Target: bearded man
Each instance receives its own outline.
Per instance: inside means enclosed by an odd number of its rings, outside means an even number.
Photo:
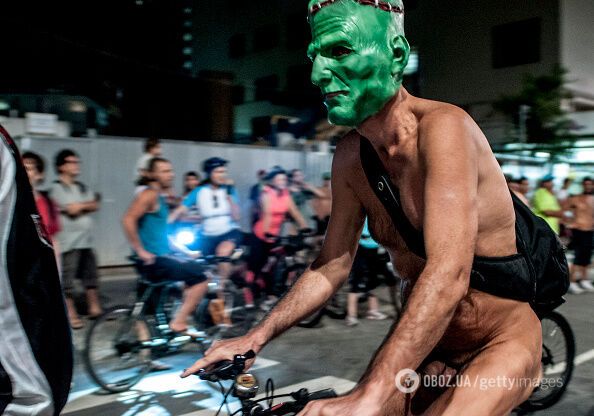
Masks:
[[[454,105],[412,97],[401,84],[410,49],[403,32],[403,9],[400,0],[330,0],[309,2],[309,19],[313,35],[308,54],[313,63],[311,81],[321,88],[331,123],[355,128],[338,143],[332,169],[332,213],[321,254],[266,319],[245,336],[217,343],[182,376],[187,376],[211,364],[252,349],[257,353],[271,340],[323,305],[344,283],[350,270],[366,215],[373,238],[387,249],[405,283],[406,308],[380,347],[357,386],[350,393],[338,398],[312,402],[299,414],[305,416],[328,415],[353,416],[422,414],[441,415],[505,415],[530,396],[534,384],[518,380],[539,380],[541,353],[541,326],[529,303],[516,300],[514,294],[492,287],[513,277],[521,269],[507,266],[520,260],[516,245],[514,205],[503,174],[483,133],[469,115]],[[404,382],[395,376],[407,374],[407,370],[471,381],[430,391],[421,387],[413,396],[396,387]],[[489,285],[474,278],[486,262],[498,263],[502,275],[491,276]],[[399,209],[398,216],[385,207],[390,202]],[[475,380],[490,380],[488,389]]]

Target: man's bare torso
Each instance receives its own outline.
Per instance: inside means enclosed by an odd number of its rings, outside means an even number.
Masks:
[[[478,232],[474,255],[494,257],[516,254],[515,233],[515,216],[511,199],[505,180],[484,136],[478,127],[462,110],[448,104],[408,97],[413,115],[397,114],[401,128],[393,146],[376,150],[389,172],[392,182],[398,187],[404,212],[413,226],[418,229],[422,228],[424,209],[424,190],[425,176],[417,145],[419,135],[418,126],[424,116],[434,111],[455,112],[471,129],[478,156],[477,200],[478,208]],[[517,308],[530,308],[527,304],[493,296],[471,289],[459,305],[454,317],[438,346],[450,362],[462,364],[476,351],[490,341]],[[335,158],[339,158],[344,167],[341,171],[348,175],[348,182],[367,213],[370,230],[374,239],[388,250],[399,273],[405,280],[408,294],[423,269],[425,261],[409,251],[394,227],[390,218],[370,187],[362,168],[359,156],[359,136],[355,131],[343,138],[338,148]]]
[[[570,198],[570,206],[574,213],[575,217],[572,223],[571,228],[577,229],[583,231],[590,231],[594,229],[594,195],[578,195]]]
[[[319,196],[314,198],[311,203],[314,212],[317,218],[322,220],[330,216],[332,207],[332,200],[331,191],[329,187],[321,187],[317,189],[324,195],[324,197]]]

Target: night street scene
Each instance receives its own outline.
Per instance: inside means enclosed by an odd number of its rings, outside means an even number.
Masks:
[[[3,63],[0,67],[0,414],[12,416],[274,416],[551,415],[594,416],[594,39],[594,3],[590,0],[467,1],[409,0],[106,0],[35,2],[5,1],[0,12]]]

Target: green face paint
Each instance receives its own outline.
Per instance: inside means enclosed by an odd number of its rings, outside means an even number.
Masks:
[[[312,41],[308,49],[308,55],[313,63],[311,79],[321,89],[328,111],[328,119],[333,124],[349,126],[356,126],[380,110],[397,92],[401,85],[403,71],[408,60],[409,48],[405,38],[395,27],[393,21],[393,13],[357,3],[353,0],[341,0],[322,8],[310,19],[312,34]],[[309,9],[319,2],[312,0]]]

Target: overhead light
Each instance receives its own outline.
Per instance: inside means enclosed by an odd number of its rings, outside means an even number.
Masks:
[[[87,106],[84,102],[80,101],[70,101],[69,106],[70,111],[73,112],[77,112],[82,113],[87,111]]]
[[[575,154],[575,158],[577,161],[584,162],[594,162],[594,150],[589,149],[587,150],[578,150]]]
[[[550,157],[550,153],[546,152],[536,152],[535,155],[536,157],[543,158],[548,158]]]

